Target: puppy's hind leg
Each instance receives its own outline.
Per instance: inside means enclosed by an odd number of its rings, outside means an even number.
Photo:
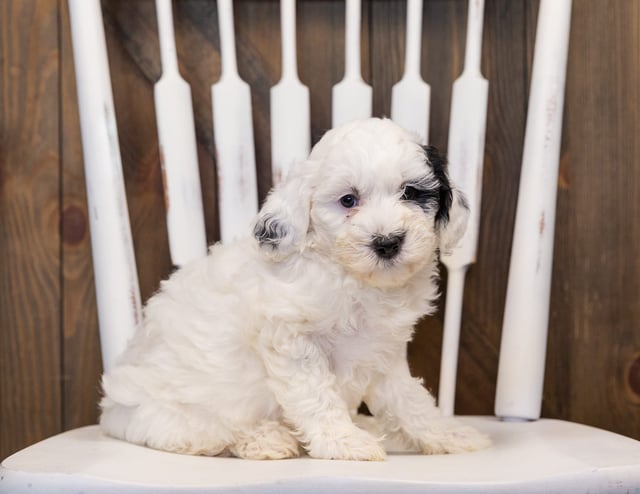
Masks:
[[[100,420],[101,429],[111,436],[155,449],[182,454],[213,456],[223,453],[228,445],[232,443],[232,435],[228,430],[220,426],[210,415],[186,406],[153,403],[131,406],[116,404],[105,398],[102,403],[103,410]]]
[[[235,444],[229,447],[229,451],[235,456],[246,459],[262,460],[263,459],[282,459],[296,457],[300,456],[299,444],[291,430],[284,425],[276,421],[263,421],[253,428],[237,434]]]

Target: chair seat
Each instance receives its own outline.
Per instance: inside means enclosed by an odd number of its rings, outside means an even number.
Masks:
[[[309,493],[334,492],[400,493],[517,492],[636,492],[640,487],[640,442],[623,436],[579,424],[549,419],[522,423],[502,422],[492,417],[458,417],[463,421],[489,434],[495,443],[492,448],[478,452],[454,455],[390,454],[385,462],[330,461],[307,458],[276,461],[250,461],[233,458],[184,456],[148,449],[104,436],[96,425],[68,431],[35,444],[7,458],[0,468],[0,493],[29,493],[75,492],[98,493],[116,492],[127,493],[171,492],[203,493],[220,492],[280,493],[299,492]]]

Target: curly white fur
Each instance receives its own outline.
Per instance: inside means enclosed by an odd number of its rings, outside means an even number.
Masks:
[[[411,378],[406,359],[406,347],[418,319],[431,312],[436,294],[437,250],[452,248],[465,230],[467,210],[458,192],[448,188],[448,180],[429,149],[422,149],[418,139],[388,120],[367,119],[329,131],[315,147],[308,160],[294,167],[285,182],[271,193],[256,219],[255,236],[227,245],[214,245],[206,258],[191,263],[172,275],[146,304],[143,323],[116,367],[103,376],[101,428],[110,435],[154,448],[181,453],[209,455],[227,454],[256,459],[273,459],[299,456],[302,446],[312,457],[360,460],[384,460],[383,434],[426,453],[470,451],[489,445],[488,439],[477,431],[441,417],[433,398],[417,379]],[[376,247],[375,238],[401,238],[392,254],[384,255]],[[367,419],[355,417],[363,399],[375,417]]]

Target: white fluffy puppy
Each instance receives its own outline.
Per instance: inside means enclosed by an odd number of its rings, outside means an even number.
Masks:
[[[146,304],[143,323],[116,367],[104,376],[101,425],[107,434],[153,448],[182,453],[210,455],[225,453],[251,459],[273,459],[299,456],[301,445],[313,458],[379,460],[385,457],[381,433],[427,453],[471,451],[489,445],[487,437],[440,414],[431,395],[410,375],[405,350],[417,320],[431,312],[436,295],[437,251],[452,248],[464,231],[468,210],[460,194],[449,185],[445,162],[433,148],[420,146],[416,137],[389,120],[366,119],[329,131],[314,148],[308,160],[294,167],[285,181],[271,192],[256,219],[254,236],[228,245],[214,245],[206,258],[191,263],[172,275]],[[355,417],[363,400],[374,417],[362,422]],[[372,433],[354,424],[365,422]]]

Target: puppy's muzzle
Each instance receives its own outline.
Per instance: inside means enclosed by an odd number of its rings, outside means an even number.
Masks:
[[[374,236],[371,245],[372,250],[382,259],[388,260],[392,259],[398,255],[401,249],[405,237],[405,233],[400,233],[402,234],[378,235]]]

